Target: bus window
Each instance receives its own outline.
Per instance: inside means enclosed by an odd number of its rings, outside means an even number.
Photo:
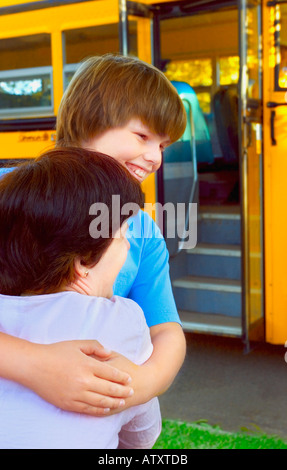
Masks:
[[[277,91],[287,89],[287,5],[286,4],[282,5],[276,5],[275,22],[275,35],[276,57],[277,62],[275,68],[275,88]]]
[[[175,60],[167,63],[165,75],[172,81],[181,81],[189,84],[197,94],[198,101],[203,112],[208,113],[210,112],[210,105],[211,101],[210,94],[210,88],[212,84],[212,63],[211,59],[197,59],[193,60]]]
[[[4,39],[0,40],[0,117],[9,117],[40,116],[53,114],[52,73],[50,35],[46,34],[37,35]]]
[[[0,72],[0,116],[16,116],[20,117],[24,115],[46,115],[52,113],[52,95],[51,91],[52,75],[52,71],[51,67],[42,67],[44,68],[25,69],[13,70],[5,72]]]
[[[119,53],[120,44],[119,43],[119,39],[118,24],[107,24],[101,25],[64,31],[65,56],[64,75],[64,87],[66,88],[74,73],[77,67],[77,64],[89,56],[102,55],[108,53]],[[129,22],[129,49],[132,56],[137,54],[135,22]]]
[[[228,56],[226,57],[221,57],[217,60],[203,59],[172,61],[167,64],[166,69],[166,76],[171,80],[183,81],[191,85],[197,95],[202,111],[207,114],[211,112],[211,89],[212,85],[215,87],[225,85],[237,84],[239,77],[239,56]]]
[[[65,31],[66,59],[66,64],[70,64],[77,63],[83,60],[85,57],[95,55],[101,55],[110,52],[119,53],[118,28],[118,24],[108,24],[106,25],[102,25],[70,30]]]
[[[237,84],[239,79],[239,57],[237,56],[231,56],[227,57],[220,57],[218,62],[219,66],[219,85],[226,85]]]
[[[39,67],[52,65],[51,58],[51,40],[49,34],[38,34],[34,35],[0,39],[0,71],[18,69]]]
[[[118,25],[116,24],[105,24],[107,25],[102,25],[76,29],[64,31],[65,58],[64,73],[64,87],[66,88],[74,73],[79,63],[87,57],[97,55],[101,55],[110,52],[116,53],[119,52]]]
[[[220,62],[220,58],[231,58],[238,55],[238,20],[236,10],[225,10],[216,11],[189,16],[162,20],[160,27],[160,47],[162,60],[167,63],[166,70],[168,78],[172,80],[180,80],[186,82],[193,88],[197,95],[202,111],[206,114],[212,113],[212,97],[217,90],[220,84],[219,71],[226,67],[224,60]]]

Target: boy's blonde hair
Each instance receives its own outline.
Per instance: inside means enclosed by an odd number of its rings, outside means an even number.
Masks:
[[[182,102],[176,90],[167,78],[155,67],[136,58],[110,54],[102,56],[91,57],[85,60],[77,70],[63,96],[60,106],[57,119],[57,144],[62,146],[69,145],[79,145],[110,129],[125,126],[132,118],[140,118],[144,124],[148,126],[150,130],[159,135],[167,135],[173,143],[183,134],[186,124],[186,113]]]

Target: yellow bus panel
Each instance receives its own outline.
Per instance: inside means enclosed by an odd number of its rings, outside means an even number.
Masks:
[[[14,6],[17,5],[31,3],[35,3],[40,1],[42,0],[30,0],[29,2],[21,0],[0,0],[0,7]]]
[[[34,158],[38,156],[42,152],[54,146],[54,141],[55,131],[35,131],[29,132],[25,131],[25,132],[6,132],[1,133],[1,159],[21,159]]]

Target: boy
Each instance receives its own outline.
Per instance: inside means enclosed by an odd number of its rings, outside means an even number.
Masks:
[[[111,355],[95,343],[63,343],[51,345],[50,348],[25,342],[20,344],[15,338],[0,335],[0,375],[26,385],[48,401],[64,409],[97,415],[106,414],[112,409],[118,411],[126,407],[146,402],[151,398],[162,393],[169,387],[182,364],[185,354],[185,341],[170,286],[167,248],[159,230],[148,215],[141,211],[133,221],[133,236],[130,240],[131,247],[127,261],[118,278],[115,287],[115,294],[128,297],[138,302],[144,312],[150,331],[154,349],[151,358],[142,366],[136,367],[124,358],[115,354]],[[77,71],[63,97],[57,120],[57,146],[78,146],[108,154],[125,166],[132,175],[140,182],[159,168],[163,149],[181,136],[185,129],[186,117],[183,105],[176,91],[162,73],[155,68],[134,58],[108,55],[87,59]],[[19,360],[19,352],[24,366],[21,372],[15,368]],[[83,355],[97,355],[101,361]],[[128,384],[132,377],[132,389]],[[9,358],[9,362],[5,362],[5,356]]]

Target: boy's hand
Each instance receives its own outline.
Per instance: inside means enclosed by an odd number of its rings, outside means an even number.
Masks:
[[[34,345],[33,364],[33,377],[29,377],[29,371],[25,375],[25,363],[22,369],[23,377],[21,382],[47,401],[64,410],[83,413],[95,416],[102,416],[117,408],[121,410],[125,403],[125,398],[133,394],[133,390],[129,384],[131,379],[129,374],[123,372],[109,364],[109,359],[112,355],[111,351],[106,351],[97,341],[87,340],[78,340],[55,343],[48,345]],[[27,368],[31,367],[30,361]]]

